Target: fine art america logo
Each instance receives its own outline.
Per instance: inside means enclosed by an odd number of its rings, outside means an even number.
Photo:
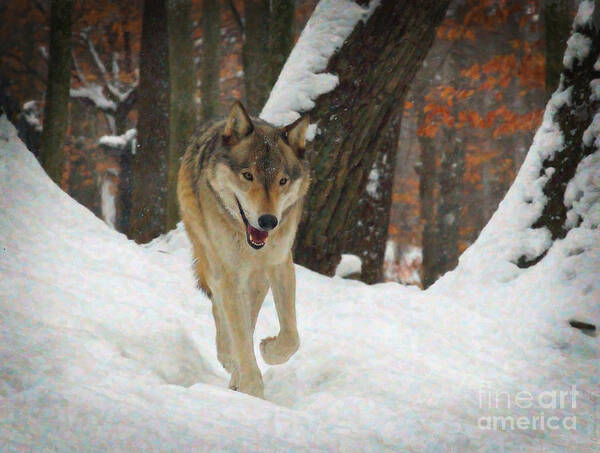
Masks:
[[[512,430],[577,430],[577,419],[574,414],[577,407],[577,399],[580,394],[575,385],[571,386],[569,390],[552,390],[535,393],[527,391],[520,391],[516,393],[495,390],[488,384],[483,384],[479,391],[479,406],[484,414],[477,419],[478,428],[503,431]]]

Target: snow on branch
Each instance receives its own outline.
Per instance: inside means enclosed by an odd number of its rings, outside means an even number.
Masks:
[[[117,150],[122,151],[126,149],[126,147],[130,146],[133,154],[135,150],[136,141],[137,135],[137,130],[134,128],[127,130],[123,135],[106,135],[101,137],[98,142],[100,146]]]
[[[82,98],[88,100],[98,109],[106,113],[114,113],[117,107],[116,103],[110,100],[106,97],[102,86],[93,83],[89,83],[77,88],[70,88],[70,96],[73,98]]]
[[[367,9],[350,0],[321,0],[307,23],[283,68],[260,115],[261,118],[275,125],[286,125],[297,119],[301,112],[310,111],[315,105],[315,100],[321,95],[333,90],[340,81],[336,75],[324,72],[330,59],[336,51],[340,49],[359,21],[368,19],[379,4],[378,0],[371,1]],[[315,126],[309,130],[309,137],[314,136]]]
[[[126,97],[128,93],[127,91],[121,91],[115,82],[114,84],[109,76],[105,66],[97,51],[93,41],[89,38],[89,30],[85,30],[80,33],[81,37],[86,44],[90,54],[94,62],[96,67],[100,73],[110,95],[115,98],[116,101],[122,102]],[[115,68],[118,68],[115,63],[116,56],[113,51],[113,76],[115,80],[118,80],[118,73],[115,75]]]
[[[75,72],[75,76],[82,86],[70,89],[70,97],[87,101],[95,107],[111,117],[119,110],[119,106],[132,103],[138,83],[138,80],[128,86],[119,82],[119,78],[120,70],[117,62],[118,54],[115,52],[112,53],[112,78],[108,73],[105,65],[97,51],[96,47],[89,35],[89,30],[85,30],[80,33],[80,37],[86,45],[87,48],[96,69],[100,73],[103,85],[97,83],[89,82],[80,67],[79,62],[74,52],[72,53]],[[104,87],[108,91],[105,93]]]
[[[20,115],[27,124],[37,132],[42,132],[42,125],[40,120],[41,112],[39,101],[31,100],[24,103]]]

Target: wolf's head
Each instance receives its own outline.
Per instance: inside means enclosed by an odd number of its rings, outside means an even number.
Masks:
[[[255,249],[263,248],[270,232],[286,221],[286,212],[304,197],[308,189],[309,181],[308,163],[305,158],[305,134],[309,122],[308,117],[302,117],[292,124],[280,129],[258,119],[251,120],[241,103],[235,102],[221,132],[222,145],[214,161],[212,180],[226,208],[240,223],[240,228],[244,228],[248,244]]]

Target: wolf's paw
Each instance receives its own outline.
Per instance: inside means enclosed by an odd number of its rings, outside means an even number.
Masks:
[[[234,372],[231,377],[229,388],[253,396],[264,399],[264,386],[261,374],[259,371],[257,373],[253,373],[250,375],[245,375]]]
[[[237,370],[235,368],[231,374],[229,385],[229,389],[237,391],[238,389],[239,391],[239,374]]]
[[[285,337],[280,334],[276,337],[269,337],[262,340],[260,344],[261,355],[267,364],[274,365],[285,363],[299,348],[299,340],[297,336],[292,337],[290,336]]]

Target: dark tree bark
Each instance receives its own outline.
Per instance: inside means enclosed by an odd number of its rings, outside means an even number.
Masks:
[[[270,58],[270,77],[268,83],[268,91],[272,88],[276,81],[282,68],[290,53],[294,43],[294,20],[295,4],[294,0],[271,0],[269,48]]]
[[[128,22],[130,11],[130,6],[126,3],[121,5],[121,26],[123,30],[124,52],[124,69],[126,73],[131,73],[133,69],[132,55],[131,46],[131,34],[128,28]]]
[[[444,127],[439,135],[440,143],[435,146],[439,147],[435,153],[440,155],[440,167],[437,175],[438,193],[435,209],[435,225],[427,232],[435,234],[435,238],[428,237],[428,241],[433,239],[433,247],[423,244],[423,248],[427,247],[428,253],[427,269],[423,265],[423,285],[425,289],[441,276],[455,267],[458,261],[459,253],[459,235],[461,216],[461,207],[463,198],[463,180],[465,168],[465,152],[463,141],[457,134],[457,129]],[[448,58],[445,64],[445,70],[454,75],[460,71],[459,63],[461,56],[457,53],[455,48],[451,48],[447,54]],[[451,108],[452,116],[456,118],[458,114],[458,105],[454,102]],[[456,17],[461,18],[466,14],[464,8],[457,8]],[[462,89],[469,89],[459,83],[455,88]],[[434,160],[433,165],[437,165]]]
[[[576,172],[577,167],[584,158],[597,150],[594,144],[588,145],[583,141],[584,131],[589,128],[594,118],[600,112],[600,101],[596,98],[592,99],[590,81],[600,78],[600,72],[593,67],[600,56],[600,10],[595,8],[593,22],[583,26],[577,25],[574,31],[592,40],[586,58],[574,58],[573,68],[563,68],[561,90],[572,88],[570,101],[561,107],[554,116],[564,136],[564,145],[542,163],[543,174],[550,175],[543,188],[546,202],[539,218],[533,223],[532,228],[546,228],[550,232],[552,240],[564,238],[570,229],[570,224],[566,222],[568,209],[564,202],[565,190]],[[546,256],[547,250],[536,257],[530,258],[522,255],[516,264],[523,268],[533,266]]]
[[[115,229],[120,232],[127,234],[130,222],[132,205],[131,195],[132,191],[131,185],[132,171],[131,165],[133,156],[131,146],[126,146],[124,149],[120,150],[118,155],[119,169],[119,183],[115,202],[117,211]],[[135,105],[137,101],[137,88],[135,88],[123,102],[118,103],[114,117],[115,123],[116,135],[124,135],[128,128],[128,115]]]
[[[42,134],[40,155],[42,165],[53,181],[60,185],[65,159],[63,147],[68,123],[68,110],[71,67],[71,36],[73,0],[50,0],[50,30],[48,72],[44,116],[44,126]]]
[[[221,38],[220,35],[221,24],[220,11],[220,4],[219,0],[204,0],[202,6],[202,24],[203,36],[201,70],[201,115],[203,121],[209,121],[218,115],[218,111],[220,99],[220,88],[219,84],[220,74],[220,54],[219,50]]]
[[[127,146],[126,149],[121,151],[118,161],[120,170],[119,174],[118,191],[116,202],[117,217],[115,227],[116,230],[123,233],[127,233],[129,228],[132,209],[132,202],[131,198],[132,194],[132,161],[133,155],[131,152],[131,146]]]
[[[562,60],[566,46],[566,42],[570,35],[572,22],[574,14],[574,7],[573,0],[543,0],[543,17],[545,33],[546,51],[546,80],[545,84],[547,97],[550,97],[553,92],[557,89],[563,67]]]
[[[315,138],[313,151],[309,152],[313,181],[306,201],[305,216],[299,228],[296,240],[295,255],[297,262],[321,273],[333,275],[352,228],[353,212],[368,180],[369,173],[384,141],[390,122],[404,101],[405,94],[433,41],[436,28],[444,17],[449,1],[407,1],[383,0],[366,23],[359,23],[342,47],[329,61],[327,71],[338,74],[340,83],[336,89],[320,97],[310,116],[319,123],[320,134]]]
[[[370,174],[367,188],[360,198],[355,212],[354,233],[350,235],[347,251],[360,256],[362,263],[360,280],[368,284],[378,283],[384,280],[384,261],[387,242],[394,179],[398,148],[398,144],[402,115],[402,106],[398,106],[400,111],[396,113],[390,123]]]
[[[131,146],[127,146],[121,150],[118,157],[119,167],[119,179],[118,190],[116,198],[116,206],[117,216],[115,226],[116,230],[123,233],[127,233],[129,228],[132,208],[132,161],[133,155]],[[115,116],[115,126],[117,135],[123,135],[127,130],[127,118],[129,113],[133,108],[137,101],[137,87],[127,98],[124,102],[118,104]]]
[[[192,34],[191,0],[168,0],[169,56],[170,96],[170,104],[169,159],[167,212],[167,231],[175,227],[179,219],[176,191],[179,165],[186,144],[194,129],[196,121],[196,116],[194,100],[195,82],[196,83]],[[211,3],[205,0],[204,4]]]
[[[168,178],[169,117],[169,61],[166,0],[145,0],[143,18],[140,58],[140,79],[138,95],[138,145],[135,154],[132,158],[132,212],[129,228],[129,236],[140,243],[147,242],[165,231]]]
[[[446,136],[446,145],[441,152],[440,172],[438,177],[439,187],[439,199],[436,212],[437,256],[434,272],[428,280],[428,285],[434,281],[446,272],[454,268],[458,262],[459,252],[459,233],[464,171],[465,167],[465,153],[462,143],[456,141],[454,130]]]
[[[249,114],[257,116],[260,112],[268,96],[270,88],[269,82],[271,78],[269,74],[269,68],[266,68],[267,76],[265,76],[265,62],[269,62],[269,19],[270,13],[269,0],[244,0],[244,33],[245,37],[242,52],[242,56],[244,71],[244,79],[246,98],[246,106]]]
[[[244,69],[244,80],[247,108],[250,114],[258,115],[266,101],[293,46],[294,36],[294,22],[295,2],[291,0],[245,0],[244,7],[244,14],[245,18],[243,27],[244,39],[242,57]]]
[[[419,140],[421,151],[420,161],[418,166],[419,182],[420,214],[422,229],[422,270],[421,281],[424,289],[428,287],[437,279],[436,261],[437,263],[437,226],[435,222],[435,213],[436,205],[435,190],[437,178],[436,159],[437,151],[431,138],[419,136]]]

